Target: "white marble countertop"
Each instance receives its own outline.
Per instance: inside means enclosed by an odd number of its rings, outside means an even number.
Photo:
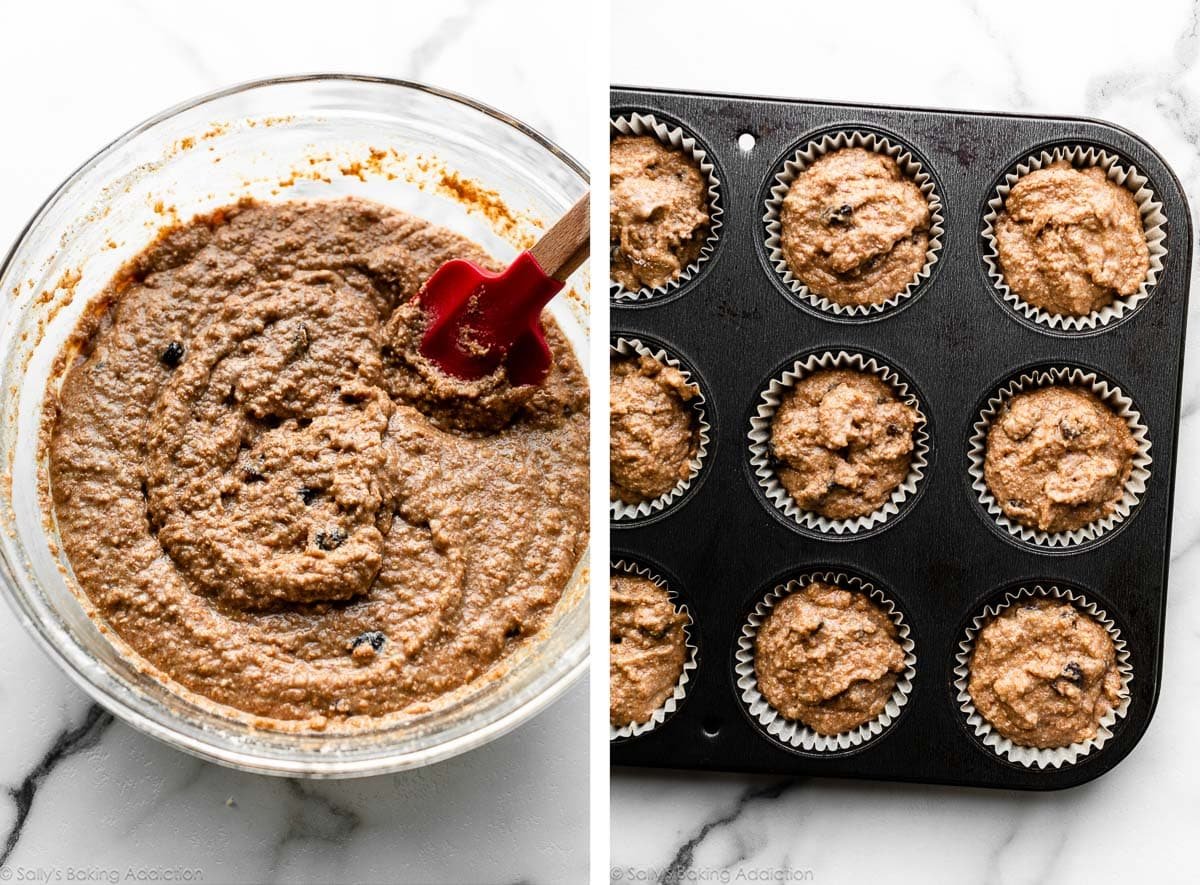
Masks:
[[[1200,761],[1189,742],[1200,724],[1200,596],[1192,585],[1200,575],[1200,477],[1185,468],[1178,476],[1163,683],[1157,713],[1141,744],[1116,769],[1090,784],[1058,794],[1027,794],[851,782],[614,771],[612,779],[612,863],[623,881],[701,882],[758,881],[985,883],[1183,882],[1196,880],[1191,847],[1200,821]],[[753,3],[689,3],[686,14],[639,0],[614,0],[612,82],[623,84],[909,105],[1086,115],[1112,120],[1141,134],[1161,151],[1184,183],[1194,210],[1200,203],[1200,11],[1187,0],[1138,5],[1100,0],[1082,6],[1023,0],[934,4],[836,3],[831,4]],[[1200,306],[1193,292],[1180,459],[1200,456],[1200,361],[1195,354]],[[626,38],[632,21],[640,32],[670,38],[665,52]]]
[[[286,780],[242,774],[194,759],[139,734],[94,706],[28,638],[6,606],[0,605],[0,882],[47,874],[99,882],[131,881],[139,873],[212,883],[311,882],[582,882],[587,865],[587,685],[580,683],[535,720],[482,749],[417,772],[333,783]],[[578,48],[538,32],[554,3],[537,3],[542,15],[518,15],[509,4],[463,0],[414,9],[408,4],[344,0],[334,5],[297,0],[271,5],[225,0],[189,5],[129,1],[102,3],[6,3],[1,6],[0,116],[5,122],[0,155],[5,187],[0,206],[0,248],[6,249],[50,191],[90,154],[138,121],[183,99],[243,80],[328,69],[427,81],[498,106],[549,135],[578,157],[585,156],[587,121],[577,104],[585,73],[574,63]]]

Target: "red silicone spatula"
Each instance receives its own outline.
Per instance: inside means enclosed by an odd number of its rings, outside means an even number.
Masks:
[[[420,347],[421,353],[448,375],[468,380],[479,379],[504,364],[511,383],[518,385],[542,383],[553,360],[538,320],[543,308],[563,287],[566,280],[589,255],[589,195],[585,195],[527,251],[521,253],[507,269],[499,274],[487,272],[467,260],[451,260],[436,270],[417,296],[427,315],[427,327]]]

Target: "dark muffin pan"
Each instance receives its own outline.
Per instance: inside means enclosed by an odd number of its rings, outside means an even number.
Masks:
[[[1158,153],[1137,135],[1095,120],[941,111],[620,88],[611,92],[612,113],[650,113],[696,136],[716,160],[725,210],[720,242],[703,273],[662,298],[611,304],[612,335],[658,340],[695,370],[710,397],[713,441],[702,484],[657,519],[611,525],[612,556],[677,577],[676,591],[692,612],[702,651],[685,699],[662,725],[640,736],[611,743],[614,765],[867,778],[1020,789],[1059,789],[1092,780],[1128,755],[1149,725],[1159,695],[1192,231],[1182,185]],[[996,294],[983,262],[983,219],[988,201],[1006,172],[1040,150],[1067,145],[1099,146],[1146,176],[1167,219],[1165,264],[1150,297],[1118,320],[1089,332],[1063,332],[1026,320]],[[783,160],[817,136],[839,129],[879,132],[907,147],[934,176],[945,216],[942,250],[930,277],[896,309],[846,320],[795,301],[765,257],[764,200]],[[762,496],[750,466],[749,421],[765,383],[798,357],[826,349],[872,354],[913,382],[929,419],[930,461],[918,496],[882,528],[857,537],[803,531]],[[1114,382],[1134,403],[1148,429],[1153,460],[1146,490],[1129,518],[1090,544],[1043,550],[1001,531],[977,499],[968,472],[968,440],[983,401],[1007,380],[1031,368],[1077,366]],[[765,733],[743,704],[734,674],[736,641],[750,611],[767,592],[790,577],[820,570],[842,570],[868,578],[896,603],[912,631],[917,665],[908,703],[887,730],[850,751],[797,751]],[[1011,764],[978,739],[954,699],[954,656],[972,618],[1015,586],[1072,587],[1108,613],[1128,646],[1133,673],[1129,708],[1103,747],[1057,769]]]

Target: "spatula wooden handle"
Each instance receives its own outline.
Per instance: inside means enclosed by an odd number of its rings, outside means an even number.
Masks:
[[[574,206],[555,224],[547,231],[529,251],[549,278],[563,282],[588,258],[590,229],[590,192],[584,194]]]

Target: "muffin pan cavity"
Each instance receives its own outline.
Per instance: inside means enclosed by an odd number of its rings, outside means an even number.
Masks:
[[[908,109],[624,88],[611,92],[612,117],[631,107],[704,136],[708,159],[722,171],[720,254],[687,283],[688,297],[611,302],[614,336],[666,344],[701,381],[711,436],[701,473],[681,499],[650,518],[612,522],[614,545],[626,561],[659,563],[682,581],[704,660],[691,675],[686,702],[654,730],[611,743],[614,765],[878,779],[1048,791],[1083,783],[1108,771],[1130,753],[1149,725],[1159,690],[1192,237],[1191,218],[1181,185],[1158,153],[1139,136],[1095,120]],[[933,178],[940,204],[940,249],[927,277],[893,308],[852,317],[816,307],[787,287],[767,253],[766,203],[785,162],[829,133],[879,133],[911,153]],[[916,486],[887,518],[862,531],[837,534],[803,526],[768,499],[756,471],[751,433],[770,384],[811,356],[856,354],[896,373],[920,405],[928,452]],[[1146,201],[1153,271],[1144,296],[1107,322],[1070,330],[1028,317],[998,292],[985,264],[984,218],[1007,175],[1031,158],[1086,145]],[[770,732],[744,697],[754,667],[745,629],[751,616],[776,588],[817,571],[866,579],[902,612],[916,661],[903,702],[885,728],[856,744],[807,748],[803,728],[776,719]],[[959,697],[960,656],[976,619],[1020,589],[1064,594],[1120,632],[1121,704],[1087,751],[1015,756],[978,733]],[[1088,387],[1127,421],[1137,443],[1127,511],[1088,537],[1050,544],[1003,527],[975,487],[970,447],[990,401],[1023,376],[1059,372],[1069,384]]]
[[[762,595],[746,618],[737,641],[734,666],[739,692],[748,714],[768,735],[794,750],[822,754],[852,750],[881,735],[899,718],[908,701],[916,674],[917,657],[910,627],[892,598],[872,580],[846,571],[816,569],[797,574],[777,583]],[[803,590],[815,581],[863,595],[891,619],[896,629],[896,640],[904,654],[903,669],[898,675],[895,687],[883,710],[875,717],[854,728],[835,734],[822,734],[798,721],[789,719],[772,707],[759,688],[755,660],[757,635],[774,608],[791,594]]]
[[[747,436],[749,465],[757,491],[764,502],[799,531],[815,532],[827,537],[853,539],[880,530],[907,511],[915,502],[932,457],[931,428],[914,385],[882,360],[868,354],[826,351],[814,353],[791,361],[764,384],[753,407]],[[787,393],[806,377],[827,370],[845,370],[875,375],[889,386],[899,402],[905,403],[917,413],[917,421],[912,433],[912,448],[908,472],[881,507],[866,515],[842,519],[832,519],[801,507],[787,491],[777,474],[778,463],[772,449],[772,422]]]
[[[972,490],[986,518],[1011,539],[1051,552],[1065,550],[1097,542],[1121,526],[1133,516],[1146,489],[1153,461],[1149,432],[1134,401],[1114,383],[1092,371],[1072,366],[1056,366],[1024,371],[997,388],[979,410],[968,443],[968,468]],[[1053,386],[1075,388],[1090,392],[1127,425],[1137,450],[1132,454],[1130,475],[1124,484],[1123,494],[1111,514],[1072,531],[1046,532],[1025,525],[1005,515],[988,485],[985,474],[988,434],[1006,404],[1019,394]]]
[[[763,246],[767,262],[772,266],[785,293],[801,306],[829,313],[843,320],[873,319],[902,305],[916,294],[930,277],[939,259],[945,222],[942,199],[929,164],[895,136],[859,128],[851,130],[837,130],[813,136],[787,153],[770,176],[765,187],[763,211]],[[915,183],[929,207],[928,243],[923,266],[900,288],[886,300],[871,304],[841,304],[812,290],[794,275],[783,252],[781,215],[783,203],[793,182],[818,159],[846,148],[858,148],[888,157],[894,160],[903,176]]]
[[[664,365],[678,370],[686,382],[698,388],[700,392],[685,405],[692,412],[696,433],[696,450],[689,464],[689,475],[677,482],[673,488],[655,498],[632,503],[610,498],[609,518],[615,526],[658,518],[674,507],[681,506],[694,489],[702,481],[710,450],[714,442],[713,423],[716,419],[708,405],[711,398],[707,393],[707,384],[684,358],[677,355],[671,348],[652,339],[615,334],[610,344],[610,358],[626,358],[649,357]]]
[[[1096,146],[1076,145],[1048,146],[1011,166],[996,184],[985,209],[981,234],[984,265],[996,296],[1020,317],[1044,330],[1066,334],[1086,334],[1099,331],[1131,314],[1150,296],[1162,271],[1167,256],[1166,241],[1166,215],[1149,178],[1135,166],[1112,152]],[[1102,168],[1108,180],[1128,190],[1138,208],[1146,240],[1149,262],[1147,273],[1138,290],[1130,295],[1116,298],[1106,307],[1081,316],[1053,314],[1024,300],[1010,288],[1001,269],[994,226],[1013,186],[1025,175],[1057,162],[1069,162],[1075,169]]]
[[[678,295],[700,276],[719,245],[724,212],[721,195],[721,173],[711,152],[695,134],[661,113],[657,115],[637,110],[614,110],[610,116],[610,139],[622,136],[648,136],[656,138],[663,146],[679,152],[693,162],[707,182],[707,205],[709,216],[708,230],[697,258],[681,270],[677,277],[653,288],[647,287],[632,291],[612,279],[609,283],[610,299],[615,302],[633,304],[664,300]]]
[[[639,723],[630,723],[619,727],[610,724],[610,740],[615,741],[648,733],[666,721],[684,701],[694,672],[699,664],[698,638],[695,623],[691,612],[682,597],[678,582],[643,564],[615,556],[610,565],[610,575],[628,575],[644,578],[654,583],[665,591],[678,612],[687,619],[683,627],[686,656],[682,670],[671,695],[653,713],[649,720]]]
[[[1049,580],[1009,588],[999,593],[971,619],[965,629],[954,658],[954,682],[955,702],[963,715],[963,722],[982,747],[1013,764],[1035,769],[1057,768],[1076,764],[1079,760],[1104,747],[1128,711],[1134,676],[1130,653],[1121,631],[1107,611],[1081,591]],[[979,632],[993,619],[1015,605],[1025,604],[1036,598],[1068,603],[1103,627],[1112,641],[1120,684],[1117,703],[1099,720],[1096,735],[1088,740],[1056,748],[1041,748],[1022,746],[999,733],[976,708],[969,690],[972,656]]]

